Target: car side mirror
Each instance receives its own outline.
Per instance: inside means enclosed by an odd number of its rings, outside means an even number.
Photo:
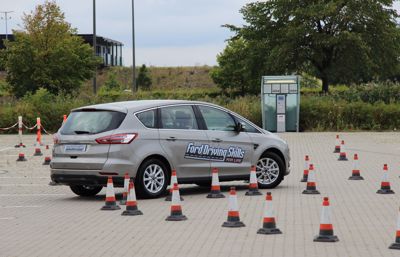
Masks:
[[[235,131],[238,133],[239,133],[245,130],[245,126],[240,122],[238,122],[235,127]]]

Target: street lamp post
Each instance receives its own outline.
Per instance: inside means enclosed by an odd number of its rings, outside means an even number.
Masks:
[[[4,14],[4,19],[3,17],[1,18],[6,20],[5,21],[5,26],[6,32],[5,37],[6,35],[6,40],[8,40],[8,19],[11,19],[11,17],[8,17],[8,14],[14,12],[12,11],[1,11],[0,13],[3,13]]]
[[[93,0],[93,41],[94,55],[96,58],[96,46],[97,48],[96,41],[96,6],[96,2],[97,1]],[[96,65],[93,80],[93,93],[96,94],[97,88],[97,83],[96,79],[97,73],[97,67]]]
[[[137,90],[136,86],[135,65],[135,34],[134,17],[134,0],[132,0],[132,71],[133,75],[132,80],[133,78],[132,85],[132,93],[133,93]]]

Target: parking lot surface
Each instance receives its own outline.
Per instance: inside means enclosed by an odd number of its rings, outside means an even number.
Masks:
[[[27,147],[22,149],[14,148],[18,141],[17,135],[0,135],[0,256],[211,256],[363,256],[400,256],[400,251],[387,249],[395,239],[397,217],[400,204],[400,133],[340,133],[341,138],[346,141],[349,162],[337,162],[338,154],[333,153],[336,133],[286,133],[279,135],[289,142],[291,153],[291,172],[278,188],[272,190],[277,226],[283,233],[279,235],[262,235],[255,233],[261,227],[265,196],[245,196],[246,184],[242,182],[222,182],[223,193],[228,196],[229,186],[237,186],[240,217],[246,226],[241,228],[222,228],[222,223],[227,219],[228,198],[218,199],[206,199],[209,189],[191,185],[183,185],[181,189],[183,213],[189,220],[178,222],[164,221],[170,211],[170,202],[165,202],[164,198],[147,200],[138,199],[138,207],[145,214],[141,216],[120,216],[125,207],[121,205],[121,211],[99,211],[104,204],[105,188],[98,196],[90,198],[79,198],[65,186],[50,186],[49,167],[42,165],[45,156],[51,156],[51,145],[49,151],[42,147],[43,156],[34,156],[34,136],[24,136],[23,140]],[[312,242],[318,233],[323,195],[330,198],[334,231],[340,241],[335,243]],[[318,189],[322,195],[301,195],[306,185],[301,182],[305,154],[310,155],[311,161],[315,166]],[[390,195],[375,194],[380,185],[383,163],[388,163],[391,186],[396,194]],[[355,152],[359,154],[361,175],[366,179],[362,181],[348,181],[352,168],[352,157]],[[20,152],[25,153],[27,162],[15,162]],[[52,137],[46,136],[42,142],[50,144]],[[121,198],[122,189],[117,188],[117,199]]]

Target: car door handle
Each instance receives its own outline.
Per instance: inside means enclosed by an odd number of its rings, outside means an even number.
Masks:
[[[214,138],[213,140],[212,138],[212,142],[216,142],[217,143],[222,142],[222,140],[218,138]]]
[[[176,138],[174,137],[170,137],[165,140],[169,141],[176,141]]]

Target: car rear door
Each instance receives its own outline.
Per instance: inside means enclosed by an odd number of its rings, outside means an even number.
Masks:
[[[211,165],[212,168],[219,168],[219,176],[232,177],[241,176],[249,174],[252,163],[254,152],[254,145],[249,135],[244,132],[236,132],[235,129],[236,123],[232,115],[225,111],[214,107],[202,105],[198,105],[199,110],[207,128],[207,135],[211,142],[212,151],[210,151]]]
[[[110,144],[99,143],[95,140],[113,134],[114,130],[120,126],[127,113],[120,111],[108,110],[83,109],[72,112],[65,123],[55,137],[55,145],[53,151],[52,169],[95,170],[101,170],[107,160],[110,146]]]
[[[211,173],[210,170],[210,161],[206,158],[201,158],[201,156],[197,154],[200,150],[200,146],[209,144],[209,140],[205,131],[200,129],[192,105],[176,105],[172,106],[160,107],[159,111],[160,119],[160,126],[159,130],[160,140],[160,144],[162,148],[168,156],[177,172],[178,178],[190,178],[194,179],[200,177],[209,177]]]

